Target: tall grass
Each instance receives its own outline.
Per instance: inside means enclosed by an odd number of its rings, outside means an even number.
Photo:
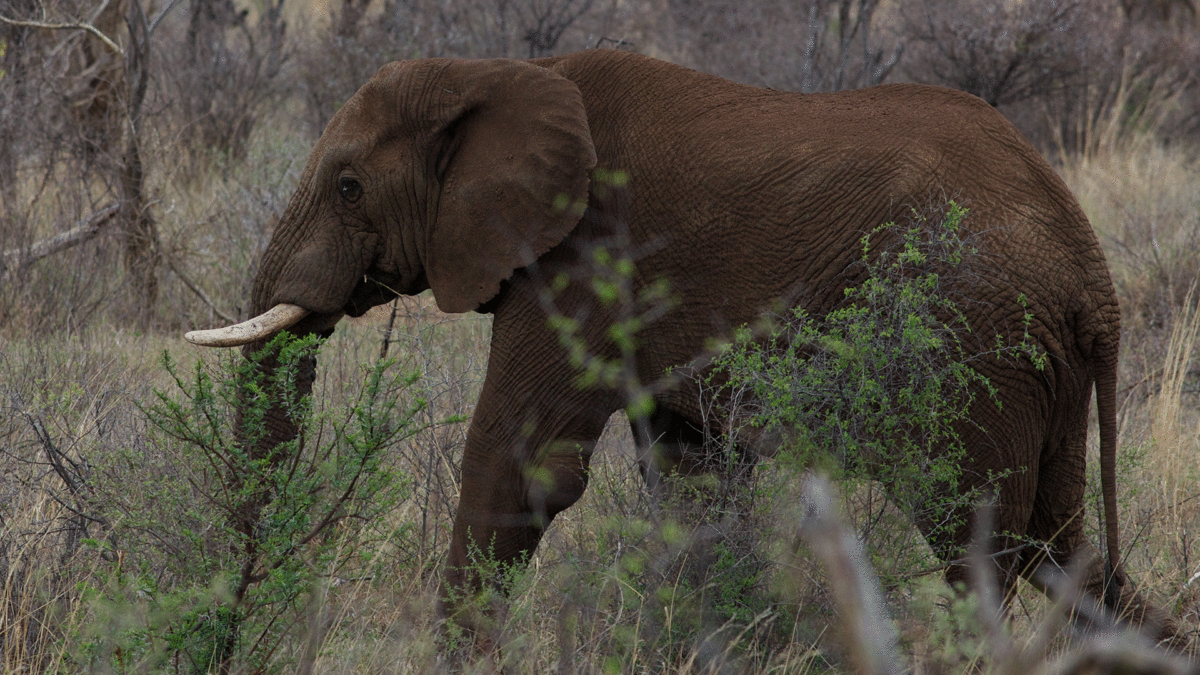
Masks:
[[[1193,304],[1195,292],[1195,286],[1186,298],[1186,304],[1180,309],[1169,338],[1159,380],[1158,393],[1148,401],[1151,412],[1150,436],[1156,450],[1155,457],[1161,461],[1154,467],[1172,479],[1192,477],[1200,467],[1188,466],[1185,460],[1187,450],[1196,447],[1197,435],[1200,431],[1191,424],[1194,412],[1184,406],[1184,389],[1191,374],[1192,356],[1200,329],[1200,313]]]
[[[1126,532],[1139,528],[1132,540],[1127,540],[1127,546],[1136,546],[1140,564],[1168,604],[1194,626],[1200,618],[1200,559],[1196,558],[1200,547],[1196,532],[1200,532],[1200,464],[1196,459],[1200,454],[1200,413],[1197,409],[1197,371],[1193,365],[1196,342],[1200,332],[1200,313],[1193,303],[1194,290],[1186,296],[1187,304],[1179,309],[1170,333],[1161,366],[1157,372],[1155,392],[1145,397],[1141,443],[1145,455],[1134,519],[1127,519]]]
[[[1062,157],[1059,169],[1095,228],[1109,263],[1122,308],[1121,392],[1122,542],[1138,583],[1195,631],[1200,616],[1200,540],[1193,534],[1200,526],[1200,373],[1196,366],[1196,342],[1200,334],[1197,287],[1200,276],[1200,159],[1194,146],[1165,139],[1159,127],[1178,102],[1151,81],[1126,79],[1115,105],[1092,115],[1097,121],[1082,153]]]

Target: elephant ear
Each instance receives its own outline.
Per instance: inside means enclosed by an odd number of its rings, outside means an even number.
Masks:
[[[441,187],[434,224],[428,235],[425,264],[427,277],[441,311],[468,312],[496,296],[502,281],[562,241],[579,221],[588,196],[589,173],[597,162],[581,94],[575,83],[550,70],[517,60],[451,61],[439,78],[444,100],[451,101],[442,118],[437,166]]]

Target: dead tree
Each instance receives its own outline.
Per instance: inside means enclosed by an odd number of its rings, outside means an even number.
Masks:
[[[44,5],[37,6],[34,17],[15,17],[0,13],[0,22],[8,26],[75,33],[86,39],[81,64],[86,66],[79,74],[82,89],[93,88],[84,100],[88,109],[103,110],[105,129],[116,136],[104,147],[121,148],[114,161],[105,163],[117,187],[118,197],[117,221],[122,242],[123,260],[130,284],[128,315],[141,329],[148,327],[158,296],[158,269],[160,265],[160,250],[157,226],[145,193],[145,177],[140,144],[143,105],[148,85],[151,24],[138,0],[128,0],[121,22],[116,20],[110,8],[123,3],[108,0],[91,16],[61,21],[47,20],[50,14]],[[98,73],[111,63],[120,64],[119,73],[96,77]],[[114,107],[116,124],[108,123]],[[115,32],[123,24],[128,34]],[[101,22],[109,31],[103,30],[97,21]]]

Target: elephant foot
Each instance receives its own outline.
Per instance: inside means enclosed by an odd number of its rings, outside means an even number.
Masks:
[[[454,603],[440,602],[438,610],[441,617],[438,632],[438,650],[441,657],[452,672],[502,673],[503,656],[502,647],[505,609],[495,603],[469,599]]]
[[[1120,590],[1120,598],[1116,611],[1120,622],[1137,626],[1141,634],[1151,639],[1160,647],[1195,660],[1198,655],[1188,631],[1182,629],[1179,623],[1169,612],[1150,602],[1133,586],[1132,582],[1127,582]]]
[[[1192,657],[1197,655],[1188,631],[1184,630],[1169,612],[1145,598],[1127,577],[1121,586],[1115,586],[1102,556],[1089,542],[1076,550],[1075,556],[1086,556],[1090,561],[1086,567],[1081,588],[1084,594],[1094,601],[1103,602],[1106,612],[1120,624],[1134,627],[1144,637],[1150,640],[1157,646],[1177,654]],[[1075,620],[1085,626],[1107,623],[1112,620],[1100,619],[1077,603]]]

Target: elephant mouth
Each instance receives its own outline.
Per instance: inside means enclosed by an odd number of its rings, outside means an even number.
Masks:
[[[387,272],[372,268],[365,273],[352,291],[348,300],[343,307],[343,313],[354,318],[361,316],[374,307],[385,304],[400,296],[410,296],[418,294],[430,287],[423,272],[406,282],[401,274]]]
[[[393,285],[389,283],[378,275],[367,273],[356,285],[342,309],[346,315],[353,317],[360,317],[373,307],[383,304],[396,297],[400,293],[392,289]]]

